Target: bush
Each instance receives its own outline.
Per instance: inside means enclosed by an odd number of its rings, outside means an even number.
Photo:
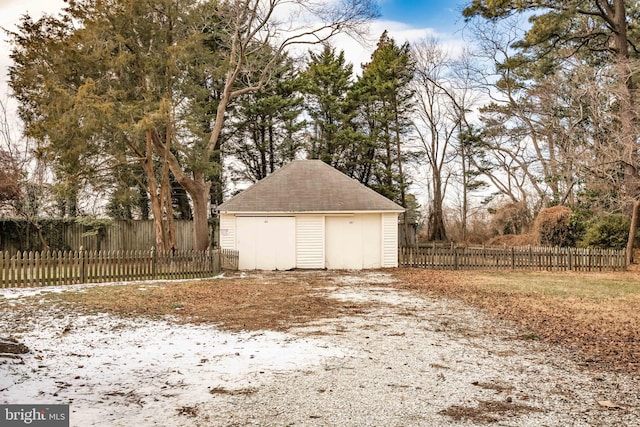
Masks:
[[[630,220],[627,216],[621,215],[604,215],[595,219],[588,224],[585,234],[579,246],[606,249],[624,249],[627,243],[630,224]]]
[[[550,208],[542,209],[535,220],[533,233],[537,238],[540,244],[544,245],[565,247],[570,246],[575,246],[576,241],[575,224],[572,220],[573,214],[572,210],[564,206],[555,206]]]
[[[508,203],[496,209],[489,209],[489,213],[493,214],[492,221],[492,226],[498,235],[503,235],[512,234],[516,235],[524,233],[528,228],[531,222],[530,213],[526,203],[522,202],[511,202],[513,203]]]

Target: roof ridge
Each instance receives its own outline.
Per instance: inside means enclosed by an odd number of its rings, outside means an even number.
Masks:
[[[360,182],[319,159],[296,159],[283,166],[220,205],[217,210],[229,212],[310,212],[333,211],[383,211],[402,212],[404,208]]]

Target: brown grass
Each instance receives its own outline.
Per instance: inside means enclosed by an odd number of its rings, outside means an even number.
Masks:
[[[537,245],[536,235],[528,233],[530,234],[509,234],[501,235],[494,237],[486,243],[490,246],[497,246],[501,245],[510,246],[518,246]]]
[[[163,316],[170,315],[187,322],[208,322],[215,323],[228,330],[283,330],[318,319],[336,317],[348,312],[367,310],[371,304],[356,304],[327,297],[324,288],[328,282],[322,275],[302,274],[296,277],[274,273],[266,273],[261,276],[252,275],[249,279],[235,276],[231,278],[138,285],[134,284],[129,285],[87,288],[81,292],[66,292],[59,294],[48,294],[48,298],[61,303],[73,304],[76,311],[79,307],[88,312],[106,312],[126,316]]]
[[[499,401],[479,401],[479,405],[472,407],[454,405],[439,413],[451,417],[457,421],[470,421],[476,424],[489,424],[494,423],[506,416],[513,416],[531,412],[539,412],[539,409],[531,406],[511,402],[507,401],[503,402]]]
[[[520,339],[541,340],[569,349],[569,354],[585,366],[624,371],[640,374],[640,274],[636,272],[611,273],[459,272],[412,269],[389,270],[398,280],[393,286],[430,297],[455,298],[482,309],[495,318],[505,320],[520,327]],[[211,322],[230,330],[284,330],[316,320],[366,312],[379,303],[344,302],[327,296],[329,287],[337,286],[331,280],[332,272],[305,272],[283,273],[273,272],[244,278],[237,275],[226,279],[115,286],[99,286],[79,291],[45,295],[54,302],[69,305],[68,310],[91,312],[107,312],[125,316],[173,316],[185,322]],[[0,300],[0,308],[9,310],[9,306]]]
[[[560,345],[576,352],[574,356],[582,365],[625,371],[636,374],[640,373],[640,279],[637,273],[628,272],[622,273],[517,273],[449,272],[414,269],[397,270],[396,276],[401,280],[397,286],[425,294],[459,299],[486,311],[496,318],[513,322],[523,330],[521,338],[541,340]]]

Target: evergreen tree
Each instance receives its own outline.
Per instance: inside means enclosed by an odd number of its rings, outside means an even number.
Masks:
[[[280,68],[262,90],[248,95],[234,104],[233,115],[224,152],[240,162],[240,167],[233,167],[236,179],[243,180],[258,181],[290,161],[294,160],[297,154],[303,147],[302,139],[300,134],[305,124],[301,119],[303,99],[299,92],[300,80],[296,73],[293,62],[286,57]]]
[[[345,0],[338,4],[309,6],[282,0],[264,1],[134,0],[71,0],[61,18],[46,17],[35,23],[27,17],[13,36],[12,57],[16,65],[11,69],[11,85],[21,104],[21,114],[32,135],[50,148],[49,152],[66,174],[66,181],[72,184],[75,177],[95,171],[105,171],[104,164],[138,162],[145,171],[156,229],[157,247],[171,247],[173,211],[170,188],[170,173],[190,197],[193,208],[195,250],[209,249],[208,215],[210,199],[221,200],[221,166],[220,151],[224,142],[225,121],[232,101],[263,88],[272,75],[280,57],[293,45],[322,43],[339,33],[358,33],[362,25],[377,14],[375,4],[369,0]],[[296,27],[296,19],[301,16],[317,23],[314,27]],[[161,158],[161,169],[157,175],[153,165]],[[279,11],[285,8],[290,12],[290,22]],[[168,222],[166,230],[162,221],[163,215]]]
[[[413,74],[413,63],[408,42],[399,47],[386,31],[381,36],[369,63],[364,65],[362,75],[356,83],[354,91],[360,110],[359,118],[360,130],[365,136],[364,151],[368,156],[362,160],[373,165],[371,180],[367,184],[380,193],[404,206],[406,205],[405,197],[409,182],[404,167],[410,156],[405,147],[410,132],[413,94],[410,84]]]
[[[310,52],[310,61],[302,76],[307,112],[310,118],[308,125],[310,134],[307,149],[307,156],[312,159],[319,159],[340,170],[347,171],[347,153],[353,148],[353,135],[350,122],[356,115],[353,103],[349,96],[352,85],[352,65],[347,63],[343,51],[337,54],[334,48],[326,44],[320,53]]]
[[[138,183],[146,185],[156,230],[156,243],[159,250],[174,248],[172,179],[168,163],[164,160],[166,153],[159,151],[156,141],[163,141],[163,149],[179,154],[181,162],[189,163],[192,159],[180,154],[176,146],[194,137],[187,127],[182,128],[180,124],[206,120],[195,116],[205,109],[180,109],[180,103],[193,92],[195,83],[186,78],[188,71],[177,68],[184,57],[204,64],[212,59],[209,51],[200,48],[197,61],[192,58],[194,45],[202,46],[203,34],[196,22],[213,22],[214,10],[201,5],[197,1],[179,2],[172,0],[110,0],[71,2],[61,18],[45,17],[36,22],[25,16],[17,33],[12,34],[14,45],[12,56],[14,63],[10,70],[10,84],[20,102],[20,114],[24,122],[27,135],[41,142],[40,151],[54,163],[59,187],[67,197],[61,199],[61,208],[72,214],[80,185],[86,182],[97,188],[100,183],[107,192],[112,186],[118,187],[119,197],[126,197],[125,188],[132,188],[131,173],[117,174],[137,164],[131,171],[144,171],[144,177],[135,177]],[[114,204],[112,212],[126,216],[130,215],[126,206],[122,212]],[[115,182],[119,176],[128,178],[119,183]]]

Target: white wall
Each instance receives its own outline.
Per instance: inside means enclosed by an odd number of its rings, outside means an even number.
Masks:
[[[397,213],[373,213],[369,214],[333,215],[308,215],[260,217],[237,216],[228,214],[220,214],[220,244],[222,248],[240,250],[240,269],[284,269],[295,268],[314,269],[318,268],[339,269],[353,269],[391,267],[397,267],[398,263]]]
[[[236,250],[236,219],[235,215],[225,214],[220,214],[220,247],[223,249],[227,249]]]

